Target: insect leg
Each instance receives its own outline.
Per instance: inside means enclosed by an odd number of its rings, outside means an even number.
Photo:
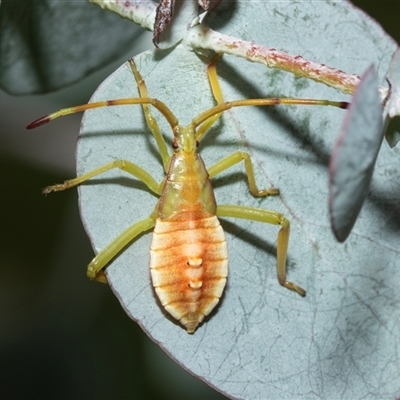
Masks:
[[[165,172],[167,172],[169,168],[169,164],[171,157],[168,152],[167,147],[165,141],[158,124],[151,112],[149,104],[142,104],[144,114],[147,124],[153,135],[156,141],[162,160]],[[133,59],[129,60],[129,61],[134,77],[135,77],[140,95],[140,97],[145,98],[149,98],[148,93],[146,85]]]
[[[269,195],[279,195],[279,189],[273,188],[262,190],[258,190],[255,180],[254,172],[250,156],[248,153],[239,151],[230,155],[219,161],[208,169],[209,176],[212,178],[223,171],[242,161],[244,162],[246,173],[248,180],[250,192],[256,197],[261,197]]]
[[[234,205],[218,205],[216,215],[219,217],[231,217],[252,220],[277,225],[281,225],[281,228],[278,234],[277,253],[277,275],[279,283],[283,286],[298,293],[302,296],[306,296],[306,291],[297,285],[286,280],[286,262],[290,228],[290,222],[281,214],[277,212],[244,206]]]
[[[143,169],[137,165],[129,161],[123,160],[115,160],[86,173],[74,179],[68,180],[61,184],[57,184],[46,187],[43,191],[44,195],[54,191],[61,191],[79,185],[92,178],[110,170],[117,168],[126,172],[134,176],[146,184],[149,189],[155,193],[159,195],[161,194],[161,188],[162,184],[158,184],[152,176],[147,172]]]
[[[89,264],[87,270],[87,276],[92,279],[102,283],[107,283],[107,279],[103,271],[102,271],[113,258],[118,255],[120,251],[142,233],[151,229],[155,226],[156,214],[155,212],[148,217],[134,224],[128,228],[97,254],[97,255]]]
[[[212,92],[217,104],[220,104],[224,102],[223,96],[222,94],[222,90],[219,83],[216,68],[216,62],[221,58],[221,54],[217,54],[212,60],[207,67],[207,71],[208,77]],[[196,133],[196,140],[200,141],[204,135],[211,127],[220,117],[223,113],[219,113],[214,115],[208,119],[204,122],[202,124],[199,128]]]

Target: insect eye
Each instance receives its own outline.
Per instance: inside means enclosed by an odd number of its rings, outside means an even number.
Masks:
[[[200,141],[196,140],[196,148],[199,147],[199,142]]]
[[[172,148],[175,150],[179,149],[179,143],[178,145],[177,141],[174,140],[172,144]]]

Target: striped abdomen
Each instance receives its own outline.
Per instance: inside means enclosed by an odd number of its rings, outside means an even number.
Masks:
[[[173,217],[166,220],[157,219],[153,234],[150,252],[150,266],[153,285],[160,300],[165,309],[185,327],[189,333],[193,333],[198,325],[212,310],[217,304],[225,286],[228,269],[227,252],[227,247],[223,230],[216,216],[207,216],[200,212],[181,212]]]

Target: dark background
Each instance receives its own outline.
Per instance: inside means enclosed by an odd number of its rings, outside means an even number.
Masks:
[[[7,132],[0,145],[1,221],[0,307],[1,311],[0,341],[0,399],[122,399],[126,398],[145,399],[216,399],[224,397],[184,371],[166,356],[142,331],[139,326],[128,318],[108,286],[90,282],[85,276],[86,265],[93,258],[93,251],[79,219],[76,191],[72,190],[45,198],[39,193],[42,187],[74,175],[74,148],[76,138],[66,133],[63,137],[65,141],[60,144],[60,136],[54,137],[54,128],[45,128],[40,132],[26,133],[23,128],[26,123],[47,112],[68,105],[84,102],[100,81],[123,61],[118,61],[112,66],[98,73],[84,82],[50,95],[18,98],[1,94],[1,132]],[[400,12],[400,1],[353,1],[374,17],[400,43],[398,19]],[[68,133],[78,131],[80,117],[72,118],[64,124]],[[147,36],[147,46],[151,45]]]

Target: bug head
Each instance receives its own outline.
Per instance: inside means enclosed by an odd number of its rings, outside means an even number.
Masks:
[[[173,149],[175,153],[181,153],[183,152],[187,154],[190,153],[195,153],[198,145],[198,140],[197,142],[195,128],[191,125],[184,127],[179,125],[174,128],[174,137],[172,145]]]

